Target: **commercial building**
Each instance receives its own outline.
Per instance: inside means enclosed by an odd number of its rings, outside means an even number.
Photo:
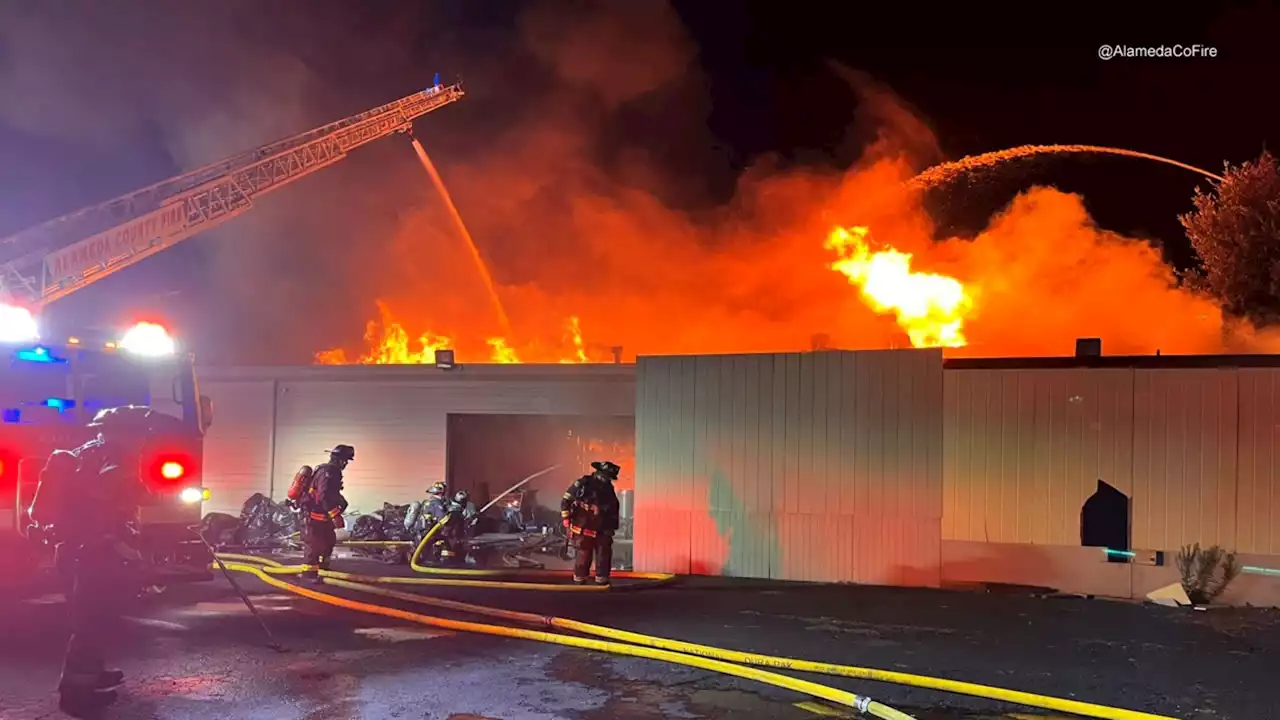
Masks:
[[[928,586],[973,582],[1029,584],[1088,594],[1136,598],[1177,579],[1173,556],[1185,544],[1221,545],[1255,568],[1280,568],[1280,499],[1276,452],[1280,421],[1280,362],[1272,356],[943,360],[940,351],[909,350],[640,358],[638,365],[399,367],[326,367],[205,370],[203,386],[218,411],[205,453],[213,510],[232,511],[253,491],[280,496],[298,464],[318,462],[329,445],[344,441],[358,448],[347,485],[354,507],[364,510],[417,498],[431,481],[444,478],[485,498],[533,471],[559,462],[564,468],[533,483],[540,504],[553,507],[563,486],[595,456],[609,456],[633,472],[619,483],[635,497],[635,563],[638,569],[784,579]],[[1110,564],[1101,549],[1081,546],[1082,508],[1102,480],[1125,509],[1108,530],[1128,543],[1137,561]],[[1280,578],[1247,573],[1227,593],[1236,602],[1280,604]]]

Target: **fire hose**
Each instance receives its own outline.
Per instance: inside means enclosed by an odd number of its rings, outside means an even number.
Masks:
[[[563,618],[551,617],[425,596],[376,586],[411,581],[449,586],[478,587],[503,587],[535,584],[436,578],[372,577],[320,570],[326,584],[392,599],[470,613],[555,630],[568,631],[607,639],[597,640],[550,632],[450,620],[347,599],[285,582],[275,576],[299,574],[311,568],[304,565],[289,566],[258,556],[219,554],[229,570],[251,573],[270,585],[332,605],[451,630],[489,634],[647,658],[691,666],[771,684],[856,709],[880,718],[898,720],[911,717],[864,696],[758,669],[754,666],[860,679],[965,695],[1103,720],[1177,720],[1170,717],[991,686],[907,673],[743,652],[643,634]],[[546,585],[560,590],[566,586]]]
[[[622,642],[578,637],[559,633],[447,619],[354,600],[314,590],[281,580],[274,575],[297,574],[308,570],[308,566],[284,566],[264,558],[251,558],[260,565],[243,562],[244,556],[223,557],[225,566],[230,570],[252,574],[271,586],[337,607],[398,619],[448,630],[538,641],[558,645],[663,661],[716,672],[765,683],[836,703],[883,720],[915,720],[910,716],[869,698],[828,686],[718,659]],[[332,577],[333,573],[321,571],[326,583],[342,583],[344,587],[366,592],[384,589],[358,583],[342,581]],[[409,593],[397,593],[405,597],[434,600]],[[483,608],[489,614],[510,612],[492,608]],[[513,619],[527,614],[511,613]]]
[[[275,576],[300,574],[314,568],[304,565],[286,565],[260,556],[218,553],[217,558],[230,570],[249,573],[275,587],[335,606],[452,630],[532,640],[670,662],[760,681],[840,704],[886,720],[911,720],[910,716],[868,698],[834,688],[758,669],[766,667],[895,684],[975,697],[1104,720],[1177,720],[1171,717],[997,687],[902,672],[818,662],[731,650],[621,630],[564,618],[550,617],[408,593],[378,586],[399,585],[490,588],[512,590],[589,592],[610,591],[611,586],[577,585],[549,582],[501,581],[478,578],[516,578],[561,579],[571,575],[570,571],[436,568],[420,565],[421,555],[453,515],[446,515],[418,542],[409,560],[413,571],[437,577],[370,576],[326,570],[317,571],[326,584],[401,601],[422,604],[546,628],[596,636],[604,641],[551,632],[450,620],[347,599],[283,581]],[[633,580],[627,587],[651,587],[675,581],[675,575],[658,573],[614,572],[611,577]],[[359,545],[406,545],[402,542],[363,542]],[[555,468],[548,468],[525,479],[516,487]]]

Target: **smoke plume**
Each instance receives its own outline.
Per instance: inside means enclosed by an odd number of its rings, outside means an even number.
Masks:
[[[1100,336],[1109,352],[1208,352],[1223,349],[1222,317],[1215,305],[1181,289],[1154,249],[1095,227],[1080,198],[1043,187],[1025,190],[973,238],[935,239],[936,225],[902,181],[942,156],[926,121],[882,84],[856,70],[830,67],[859,98],[859,114],[845,119],[856,136],[870,141],[858,164],[846,169],[796,169],[762,156],[740,177],[732,201],[710,210],[687,200],[700,189],[686,168],[716,162],[706,78],[697,65],[697,49],[675,12],[661,3],[580,4],[538,1],[503,30],[468,30],[464,14],[434,56],[467,78],[467,98],[418,122],[418,136],[437,164],[492,271],[515,330],[506,341],[527,362],[564,358],[569,318],[576,317],[590,358],[607,360],[612,345],[634,354],[806,350],[817,333],[844,348],[904,346],[908,339],[893,317],[874,312],[832,263],[823,241],[835,225],[866,225],[874,241],[913,254],[914,269],[956,277],[975,298],[965,331],[970,346],[948,352],[985,355],[1068,354],[1078,336]],[[0,68],[0,93],[27,101],[0,105],[2,119],[31,133],[54,134],[86,145],[109,143],[145,123],[157,127],[176,168],[188,168],[392,99],[333,69],[362,59],[381,74],[415,74],[408,32],[391,24],[338,33],[333,10],[275,18],[257,3],[182,4],[181,14],[117,2],[71,21],[47,13],[0,16],[6,60]],[[203,298],[211,312],[233,317],[237,335],[276,343],[280,356],[296,361],[323,347],[363,348],[360,336],[380,300],[411,337],[428,332],[452,337],[463,359],[484,360],[498,325],[465,248],[405,143],[388,139],[278,194],[201,243],[214,282]]]

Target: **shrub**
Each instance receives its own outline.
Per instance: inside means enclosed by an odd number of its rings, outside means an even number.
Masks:
[[[1202,549],[1199,543],[1183,547],[1177,555],[1176,562],[1181,578],[1182,587],[1193,604],[1200,605],[1207,605],[1220,596],[1239,574],[1241,569],[1234,552],[1229,552],[1216,545]]]

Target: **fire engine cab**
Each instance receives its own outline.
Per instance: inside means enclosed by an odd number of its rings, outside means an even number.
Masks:
[[[0,305],[0,574],[0,588],[38,593],[56,588],[52,549],[29,536],[29,509],[45,464],[53,449],[74,449],[97,435],[87,424],[103,409],[129,405],[150,407],[158,417],[137,460],[139,476],[150,492],[139,516],[140,539],[149,585],[163,585],[211,579],[208,550],[190,528],[200,523],[202,502],[209,497],[201,482],[203,435],[212,423],[212,403],[199,393],[192,356],[180,352],[163,326],[141,322],[115,339],[67,338],[65,342],[50,345],[39,341],[35,322],[23,308]]]

